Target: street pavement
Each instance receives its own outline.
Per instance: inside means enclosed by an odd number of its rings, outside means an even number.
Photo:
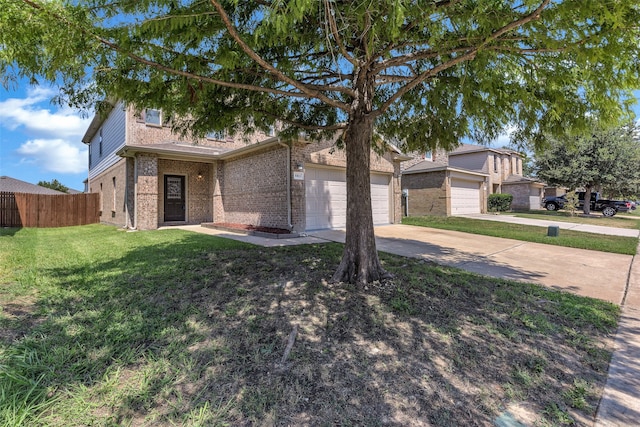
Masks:
[[[458,232],[405,225],[388,225],[375,228],[377,250],[404,256],[423,259],[488,276],[539,284],[545,286],[612,302],[621,306],[622,312],[615,341],[615,349],[610,365],[607,382],[596,416],[594,427],[623,427],[640,426],[640,263],[638,257],[542,244]],[[251,236],[203,227],[196,225],[178,228],[232,239],[269,247],[329,242],[344,242],[345,230],[319,230],[297,238],[275,239]],[[586,226],[578,228],[576,224],[537,220],[526,220],[525,224],[545,227],[552,225],[593,233],[619,235],[619,230],[612,227]],[[485,215],[481,219],[511,222],[525,220],[504,215]],[[638,230],[629,230],[636,233],[630,237],[638,237]]]

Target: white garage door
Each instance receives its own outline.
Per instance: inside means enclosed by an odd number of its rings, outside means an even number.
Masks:
[[[456,215],[480,213],[480,183],[477,182],[451,178],[451,214]]]
[[[306,230],[313,230],[331,228],[342,228],[346,226],[346,175],[344,170],[307,167],[305,171],[306,215]],[[389,224],[389,188],[390,176],[381,174],[371,174],[371,188],[373,219],[375,225]]]

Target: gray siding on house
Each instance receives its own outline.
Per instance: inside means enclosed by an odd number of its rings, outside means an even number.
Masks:
[[[471,153],[466,153],[463,155],[449,155],[449,165],[453,167],[461,168],[471,170],[487,172],[489,171],[488,158],[486,150],[481,152]]]
[[[89,146],[90,161],[89,168],[89,179],[91,180],[115,164],[121,159],[116,153],[125,143],[126,115],[123,105],[120,101],[111,111],[109,115],[102,125],[100,129],[93,137]],[[100,154],[100,139],[102,135],[102,154]]]

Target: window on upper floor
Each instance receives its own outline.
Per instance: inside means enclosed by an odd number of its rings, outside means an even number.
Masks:
[[[113,203],[112,211],[116,212],[116,177],[113,177],[112,180],[113,187],[112,191],[112,195]]]
[[[99,156],[101,157],[103,153],[103,136],[102,129],[100,129],[99,132],[99,136],[98,140],[99,144]]]
[[[425,151],[424,158],[426,160],[433,161],[433,155],[432,151],[427,151],[426,153]]]
[[[266,135],[271,137],[274,136],[275,136],[275,126],[273,125],[271,125],[267,131]]]
[[[499,160],[498,156],[494,154],[493,158],[494,162],[494,172],[498,172],[499,170]]]
[[[162,117],[162,115],[160,110],[156,109],[146,109],[145,112],[145,123],[149,125],[160,126],[162,125],[161,115]]]
[[[226,135],[224,131],[211,131],[205,135],[207,139],[217,140],[221,141],[225,141],[226,139]]]

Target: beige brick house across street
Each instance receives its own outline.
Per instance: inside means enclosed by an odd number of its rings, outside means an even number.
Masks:
[[[344,227],[346,219],[346,159],[343,151],[334,149],[334,141],[312,142],[305,140],[285,141],[274,135],[258,134],[250,141],[213,134],[197,141],[188,141],[172,132],[159,110],[147,110],[139,114],[120,101],[107,114],[95,116],[82,141],[89,145],[88,189],[101,195],[101,222],[133,229],[148,230],[171,224],[232,223],[287,229],[297,232],[316,229]],[[385,224],[401,222],[400,162],[408,158],[390,145],[389,151],[382,157],[372,152],[371,171],[371,187],[374,224]]]
[[[508,193],[514,197],[510,208],[518,210],[541,209],[545,183],[523,176],[522,163],[522,156],[515,151],[468,144],[463,144],[451,152],[436,151],[402,164],[402,187],[406,197],[405,211],[409,216],[430,215],[448,216],[465,214],[486,213],[488,196],[497,193]]]

